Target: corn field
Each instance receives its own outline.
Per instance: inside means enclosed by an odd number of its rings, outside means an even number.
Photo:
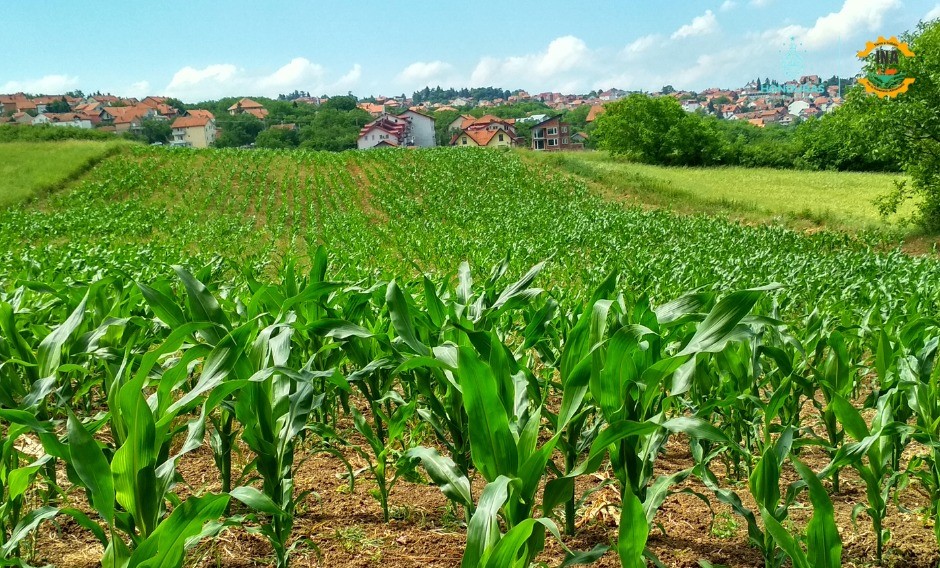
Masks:
[[[145,148],[106,160],[70,190],[0,213],[0,566],[56,565],[41,534],[79,531],[95,542],[102,567],[216,566],[203,553],[225,535],[250,535],[267,543],[256,565],[285,567],[318,539],[294,530],[322,489],[295,486],[299,465],[316,454],[343,467],[342,484],[378,503],[384,523],[396,517],[395,486],[423,485],[445,497],[463,543],[459,566],[498,568],[587,564],[632,567],[664,565],[650,545],[661,532],[661,511],[673,499],[691,497],[743,527],[749,548],[764,566],[826,567],[887,564],[894,554],[910,566],[937,566],[940,552],[940,375],[934,364],[940,339],[940,263],[891,251],[875,235],[799,234],[777,227],[748,227],[715,218],[648,211],[608,203],[566,177],[528,167],[511,154],[456,150],[323,153],[165,150]],[[608,538],[585,538],[595,494],[614,495],[605,506],[618,520]],[[919,527],[930,552],[904,556],[893,536],[904,522]],[[211,483],[199,486],[184,478],[180,468],[200,451],[211,455]],[[719,565],[704,553],[688,565]],[[851,524],[836,509],[851,508]]]

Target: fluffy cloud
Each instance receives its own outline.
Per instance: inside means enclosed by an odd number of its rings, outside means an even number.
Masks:
[[[643,36],[630,43],[623,51],[623,55],[629,58],[634,58],[647,51],[652,47],[660,43],[662,36],[655,34],[652,34]]]
[[[881,29],[888,13],[901,7],[901,0],[845,0],[840,10],[818,18],[812,27],[793,25],[765,32],[761,36],[766,40],[784,44],[792,38],[801,44],[805,49],[818,50],[862,32],[871,33]]]
[[[549,87],[560,88],[574,80],[571,72],[578,70],[583,77],[585,69],[592,64],[592,53],[584,41],[574,36],[564,36],[553,40],[543,52],[521,56],[503,58],[485,57],[479,62],[471,74],[470,83],[476,85],[532,84],[537,88]]]
[[[671,35],[672,39],[680,39],[709,34],[717,31],[718,27],[717,18],[711,10],[706,10],[705,14],[694,18],[691,23],[682,26]]]
[[[720,11],[728,11],[736,7],[736,2],[733,0],[725,0],[720,7]]]
[[[232,64],[213,64],[200,69],[188,66],[176,72],[164,91],[167,95],[186,100],[204,100],[246,94],[272,96],[297,89],[319,93],[331,89],[341,88],[348,89],[356,85],[361,76],[361,68],[358,64],[336,81],[331,83],[327,78],[328,74],[326,68],[299,56],[269,74],[252,74]]]
[[[435,81],[440,82],[441,78],[448,75],[454,70],[451,64],[438,60],[429,62],[415,62],[407,66],[398,76],[398,81],[408,85],[417,86],[424,86]]]
[[[925,21],[929,21],[935,19],[940,18],[940,4],[937,4],[933,9],[929,11],[923,19]]]
[[[753,6],[758,7],[765,7],[771,4],[772,0],[751,0],[750,4]]]
[[[139,81],[132,84],[126,89],[121,89],[119,92],[126,95],[126,96],[142,98],[152,94],[149,81]]]
[[[78,88],[79,80],[78,76],[56,75],[47,75],[38,79],[34,79],[22,81],[8,81],[0,86],[0,93],[10,93],[23,92],[33,94],[60,94]]]

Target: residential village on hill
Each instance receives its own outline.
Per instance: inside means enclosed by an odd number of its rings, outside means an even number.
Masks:
[[[627,91],[612,89],[580,95],[547,92],[531,95],[522,89],[514,92],[482,89],[490,97],[473,97],[469,89],[444,91],[439,88],[416,92],[412,97],[370,97],[353,101],[367,119],[352,126],[358,130],[355,147],[362,149],[385,147],[426,147],[446,144],[465,147],[501,147],[524,146],[543,151],[579,150],[590,144],[589,126],[604,110],[604,105],[631,94]],[[0,124],[96,129],[120,135],[141,137],[148,122],[169,125],[168,145],[201,148],[215,146],[225,125],[212,111],[160,96],[149,96],[142,99],[76,92],[63,95],[32,96],[22,93],[0,95]],[[721,119],[746,121],[758,128],[773,124],[785,126],[830,112],[842,104],[842,91],[855,81],[834,78],[824,81],[812,74],[782,83],[761,78],[735,89],[710,88],[700,92],[683,91],[667,86],[650,96],[676,98],[685,111],[713,115]],[[295,132],[297,125],[272,118],[264,103],[244,97],[229,106],[212,107],[227,120],[248,115],[259,122],[259,128]],[[327,106],[330,97],[315,97],[296,91],[293,95],[279,97],[295,105]],[[583,108],[581,123],[570,124],[565,117]],[[446,119],[446,130],[437,120]]]

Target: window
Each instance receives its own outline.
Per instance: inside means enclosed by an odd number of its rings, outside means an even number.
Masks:
[[[558,130],[557,127],[553,127],[548,129],[548,135],[556,135],[558,134]]]
[[[563,139],[562,143],[563,145],[567,145],[569,144],[569,140],[567,137]]]
[[[503,134],[499,134],[498,136],[498,140],[499,142],[503,142],[504,140],[504,136]]]
[[[548,145],[551,146],[557,146],[558,144],[558,140],[556,139],[549,139],[548,141]]]
[[[568,132],[568,128],[567,126],[563,126],[561,129],[562,134],[563,133],[567,133]]]
[[[467,138],[465,137],[462,138],[462,143],[463,145],[467,145]]]

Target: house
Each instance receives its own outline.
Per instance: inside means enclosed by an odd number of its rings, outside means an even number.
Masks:
[[[398,147],[411,145],[411,120],[407,117],[399,117],[394,115],[384,114],[375,120],[365,125],[360,131],[357,142],[357,146],[359,150],[374,148],[380,145]]]
[[[748,119],[748,122],[753,125],[762,128],[764,127],[764,123],[763,119],[759,118],[751,118],[753,119]]]
[[[589,134],[582,132],[576,132],[572,134],[571,139],[572,143],[578,144],[578,143],[582,144],[586,143],[589,139]]]
[[[798,120],[799,116],[792,114],[788,114],[779,120],[779,124],[783,126],[791,126],[794,122]]]
[[[435,119],[429,115],[410,109],[399,115],[399,117],[409,119],[411,125],[412,145],[423,148],[436,146]]]
[[[31,125],[48,125],[56,127],[71,127],[87,129],[93,128],[93,124],[89,118],[76,113],[44,113],[38,115],[32,119]]]
[[[810,103],[804,100],[797,100],[787,105],[787,110],[789,114],[799,116],[802,111],[810,107]]]
[[[506,131],[500,129],[492,130],[485,128],[468,128],[457,134],[451,139],[451,145],[461,147],[511,148],[517,141],[517,138],[512,134]]]
[[[592,105],[591,109],[590,109],[586,119],[586,122],[590,123],[596,120],[597,117],[605,112],[604,106],[600,104],[595,104],[597,105]]]
[[[386,112],[385,105],[383,104],[371,103],[367,102],[365,103],[361,103],[356,106],[361,109],[369,113],[374,117],[378,117]]]
[[[448,126],[448,131],[457,132],[461,131],[465,128],[465,124],[473,123],[471,122],[476,119],[470,115],[461,115],[454,119]]]
[[[461,97],[459,97],[452,100],[450,104],[454,107],[463,107],[472,106],[473,102],[469,99]]]
[[[171,125],[173,139],[171,144],[175,146],[188,146],[196,148],[207,148],[214,142],[218,134],[214,116],[211,112],[204,110],[194,110],[189,112],[187,116],[177,118]]]
[[[695,112],[701,107],[700,103],[694,100],[686,100],[681,103],[682,108],[687,112]]]
[[[142,121],[154,118],[160,118],[155,110],[149,107],[141,105],[136,106],[106,107],[103,110],[102,119],[111,121],[117,134],[128,132],[140,133],[142,126]]]
[[[227,110],[232,117],[241,114],[250,114],[263,121],[268,115],[268,111],[259,103],[248,98],[244,98],[231,105]]]
[[[552,117],[532,127],[531,134],[532,141],[531,146],[533,150],[542,151],[556,151],[579,150],[583,149],[583,144],[571,142],[570,124],[561,121],[559,117]]]
[[[28,125],[32,124],[33,117],[25,112],[15,112],[11,117],[11,122],[22,125]]]

